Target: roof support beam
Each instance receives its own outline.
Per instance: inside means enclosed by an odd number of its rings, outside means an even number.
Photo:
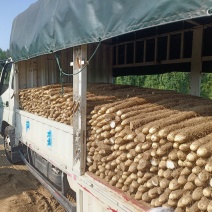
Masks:
[[[197,26],[201,25],[197,22],[193,20],[186,20],[186,22],[190,23],[196,26]]]

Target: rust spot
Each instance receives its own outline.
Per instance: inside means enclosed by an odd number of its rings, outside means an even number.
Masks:
[[[110,207],[108,207],[107,210],[110,210],[112,212],[118,212],[118,210],[113,209]]]

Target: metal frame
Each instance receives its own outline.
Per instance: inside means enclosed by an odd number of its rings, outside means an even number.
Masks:
[[[161,64],[161,65],[191,63],[190,74],[190,94],[193,95],[200,96],[201,75],[202,71],[202,61],[212,61],[212,56],[202,56],[203,31],[204,27],[212,27],[211,23],[205,25],[199,25],[193,28],[157,35],[131,41],[122,42],[114,45],[116,49],[115,58],[116,63],[113,66],[114,69],[118,69],[134,67],[154,66],[155,65]],[[130,43],[134,43],[134,54],[133,63],[127,64],[126,61],[127,54],[125,50],[125,56],[123,64],[119,64],[118,61],[119,54],[118,53],[119,49],[118,47],[122,45],[126,46]],[[170,59],[170,54],[171,36],[179,34],[181,37],[180,54],[178,59]],[[184,58],[184,47],[185,49],[184,40],[184,33],[189,31],[193,31],[192,53],[190,58]],[[158,51],[157,52],[158,40],[161,37],[167,37],[166,60],[157,61]],[[148,62],[146,61],[147,41],[151,39],[155,39],[154,56],[154,60]],[[136,53],[135,48],[136,50],[136,45],[138,41],[143,41],[144,45],[143,50],[143,62],[136,63]]]

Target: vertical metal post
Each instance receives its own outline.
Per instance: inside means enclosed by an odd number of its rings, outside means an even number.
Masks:
[[[119,65],[118,58],[118,53],[119,55],[118,50],[119,45],[116,45],[116,61],[115,65]]]
[[[166,60],[169,60],[170,58],[170,43],[171,37],[170,39],[170,34],[168,34],[167,37],[167,49]]]
[[[20,108],[19,107],[19,73],[18,75],[19,71],[19,68],[17,63],[15,64],[13,64],[14,74],[14,105],[13,114],[14,112],[15,114],[16,109]],[[15,145],[18,146],[19,142],[19,138],[18,140],[17,136],[15,136]],[[16,115],[14,114],[13,117],[14,120],[12,121],[14,121],[13,126],[15,126],[16,129]]]
[[[127,62],[127,44],[124,44],[125,51],[124,54],[124,63],[126,66]]]
[[[143,63],[147,62],[146,61],[146,44],[147,40],[145,38],[144,43],[143,56]]]
[[[133,62],[135,65],[136,61],[136,42],[134,40],[133,46],[134,44],[133,53],[134,57],[133,58]]]
[[[184,53],[184,32],[181,32],[181,41],[180,54],[180,59],[183,59]]]
[[[154,52],[155,50],[154,55],[154,62],[157,63],[158,53],[158,39],[159,38],[155,37],[155,45]]]
[[[75,74],[73,77],[73,100],[75,104],[74,109],[73,122],[74,150],[73,154],[74,160],[74,165],[73,169],[77,174],[81,175],[85,172],[86,148],[86,104],[87,82],[87,67],[83,68],[85,64],[87,60],[87,45],[83,45],[78,47],[74,47],[73,52],[73,73]],[[82,72],[80,72],[82,68]],[[84,65],[83,63],[84,60]]]
[[[202,63],[202,41],[203,31],[203,27],[199,27],[199,28],[194,29],[193,34],[192,53],[191,65],[190,80],[190,94],[193,95],[200,96],[200,87],[201,81]]]

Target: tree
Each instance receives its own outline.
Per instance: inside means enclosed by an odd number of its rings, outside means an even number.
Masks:
[[[10,54],[9,55],[9,50],[5,51],[0,48],[0,60],[7,59],[8,58]]]
[[[125,84],[132,85],[149,88],[153,88],[167,90],[173,90],[182,93],[188,94],[189,92],[189,85],[190,77],[189,73],[179,72],[172,72],[170,73],[161,74],[155,75],[135,76],[124,76],[115,78],[115,83],[118,84]],[[203,74],[202,78],[201,89],[201,96],[207,98],[211,98],[212,100],[212,74]]]
[[[201,84],[201,96],[204,97],[212,99],[212,73],[206,73],[208,74],[204,74],[202,75]]]

